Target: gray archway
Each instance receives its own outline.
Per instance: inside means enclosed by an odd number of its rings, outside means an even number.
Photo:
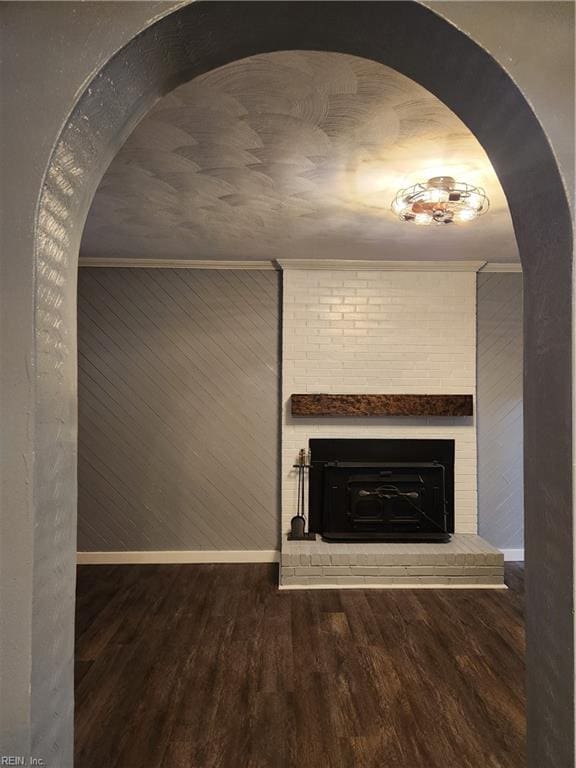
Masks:
[[[573,572],[571,418],[571,280],[572,246],[570,213],[558,168],[543,130],[521,93],[500,66],[475,43],[427,9],[413,2],[223,3],[191,4],[162,19],[130,42],[92,80],[67,121],[51,159],[39,201],[36,236],[36,386],[34,496],[34,542],[32,630],[32,724],[35,754],[55,755],[54,744],[59,743],[60,765],[69,765],[71,742],[71,659],[74,598],[76,418],[75,293],[78,247],[86,214],[97,185],[107,165],[135,124],[160,96],[202,72],[248,55],[279,50],[330,50],[377,60],[416,80],[442,100],[468,125],[487,151],[508,198],[525,274],[525,468],[528,633],[529,755],[531,767],[574,766]]]

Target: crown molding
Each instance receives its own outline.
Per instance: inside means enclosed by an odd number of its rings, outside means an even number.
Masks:
[[[277,270],[278,268],[272,261],[266,260],[243,261],[223,260],[204,260],[184,259],[180,260],[168,259],[108,258],[81,257],[79,259],[79,267],[134,268],[194,269],[231,270]]]
[[[406,260],[402,261],[380,260],[369,261],[353,260],[303,259],[289,259],[276,261],[282,270],[342,270],[361,271],[444,272],[477,272],[488,262],[482,261],[418,261]]]
[[[505,263],[487,262],[479,271],[489,273],[522,273],[522,265],[518,262]]]
[[[363,260],[311,259],[253,260],[249,261],[233,260],[157,259],[143,259],[124,257],[113,258],[80,256],[79,267],[124,268],[204,269],[225,270],[338,270],[352,271],[455,272],[520,273],[522,269],[520,262],[504,263],[477,261],[428,261],[406,260],[401,261],[383,260],[367,261]]]

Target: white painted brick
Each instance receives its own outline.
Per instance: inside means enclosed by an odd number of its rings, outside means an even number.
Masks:
[[[345,393],[361,392],[384,393],[475,393],[475,276],[470,273],[416,273],[321,270],[289,270],[284,273],[283,385],[285,408],[293,391]],[[306,447],[308,437],[403,437],[454,438],[456,442],[456,525],[458,532],[476,532],[476,440],[474,419],[390,419],[350,420],[326,419],[298,424],[285,413],[283,435],[283,529],[287,528],[295,507],[295,476],[288,472],[300,447]],[[369,567],[373,563],[360,561]]]
[[[337,553],[331,553],[331,563],[333,566],[344,565],[349,566],[352,562],[356,560],[356,557],[348,553],[343,554]]]
[[[405,577],[407,572],[405,566],[399,565],[396,566],[384,565],[378,566],[357,566],[353,568],[353,572],[365,576],[372,576],[376,575],[380,576]]]
[[[294,575],[299,576],[318,576],[323,575],[323,568],[320,566],[308,566],[306,567],[298,567],[294,568]]]
[[[425,584],[446,584],[450,583],[450,577],[438,575],[431,576],[410,576],[406,579],[411,582]],[[465,581],[465,577],[459,577],[457,582],[461,583]]]
[[[365,577],[361,576],[353,576],[347,575],[345,576],[335,576],[334,578],[330,577],[330,581],[334,581],[336,584],[349,585],[356,585],[360,586],[366,583],[365,581]]]

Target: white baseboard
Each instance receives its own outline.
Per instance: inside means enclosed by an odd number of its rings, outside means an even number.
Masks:
[[[240,550],[222,551],[201,550],[187,551],[125,551],[77,552],[77,565],[117,564],[166,564],[221,563],[272,563],[279,562],[280,554],[278,550]]]
[[[279,589],[283,591],[298,590],[331,590],[354,589],[358,590],[373,589],[385,590],[396,589],[408,589],[412,590],[416,589],[453,590],[475,590],[479,589],[502,590],[506,590],[509,588],[504,584],[447,584],[443,583],[435,584],[425,584],[414,582],[415,583],[397,584],[399,583],[385,584],[320,584],[298,585],[299,584],[283,585],[279,585]]]
[[[506,562],[513,561],[524,561],[524,548],[519,548],[517,549],[503,549],[499,550],[504,554],[504,559]]]

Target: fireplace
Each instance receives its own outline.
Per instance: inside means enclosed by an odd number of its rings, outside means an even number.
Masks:
[[[448,541],[454,530],[454,441],[417,439],[310,439],[309,444],[311,456],[309,482],[309,529],[331,541]]]

